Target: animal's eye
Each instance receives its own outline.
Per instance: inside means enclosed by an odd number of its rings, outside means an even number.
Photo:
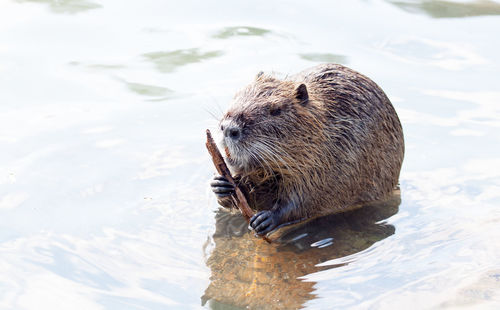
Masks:
[[[273,116],[277,116],[281,114],[281,108],[277,107],[278,108],[271,108],[270,110],[270,114]]]

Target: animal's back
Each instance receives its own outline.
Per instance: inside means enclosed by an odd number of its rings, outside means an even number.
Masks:
[[[392,104],[383,91],[375,82],[363,75],[342,65],[333,64],[317,66],[293,76],[292,79],[305,83],[312,99],[323,104],[325,115],[327,120],[325,130],[329,136],[325,148],[324,164],[329,170],[324,176],[326,181],[324,190],[327,194],[322,197],[336,196],[336,205],[332,205],[325,202],[318,202],[322,213],[328,213],[345,210],[352,206],[375,200],[383,199],[397,186],[404,153],[404,140],[401,124]]]

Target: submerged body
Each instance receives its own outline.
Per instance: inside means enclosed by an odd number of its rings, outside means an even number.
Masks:
[[[220,129],[223,137],[220,143],[226,152],[226,160],[235,177],[246,192],[251,207],[259,211],[251,220],[250,225],[259,234],[265,234],[283,224],[303,220],[315,216],[344,211],[368,202],[386,198],[397,185],[404,154],[404,141],[400,121],[391,103],[381,88],[368,78],[342,65],[328,64],[317,66],[283,80],[260,73],[254,82],[236,94],[233,103],[220,122]],[[212,185],[220,204],[227,207],[232,206],[229,197],[234,188],[225,180],[217,175]]]

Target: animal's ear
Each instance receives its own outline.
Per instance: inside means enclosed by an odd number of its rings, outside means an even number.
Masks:
[[[257,80],[265,74],[263,73],[265,72],[261,71],[256,75],[255,79]]]
[[[305,84],[301,84],[296,88],[295,95],[296,99],[298,99],[299,103],[303,105],[305,105],[308,103],[309,95],[308,97],[308,92]]]

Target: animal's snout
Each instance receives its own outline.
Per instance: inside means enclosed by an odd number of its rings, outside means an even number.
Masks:
[[[227,127],[223,129],[224,137],[229,138],[233,140],[237,140],[240,139],[241,135],[241,128],[237,126],[231,125],[233,126],[225,126]]]
[[[228,138],[235,141],[239,140],[241,137],[242,132],[242,128],[233,122],[229,121],[224,121],[221,125],[221,130],[223,134],[224,138]]]

